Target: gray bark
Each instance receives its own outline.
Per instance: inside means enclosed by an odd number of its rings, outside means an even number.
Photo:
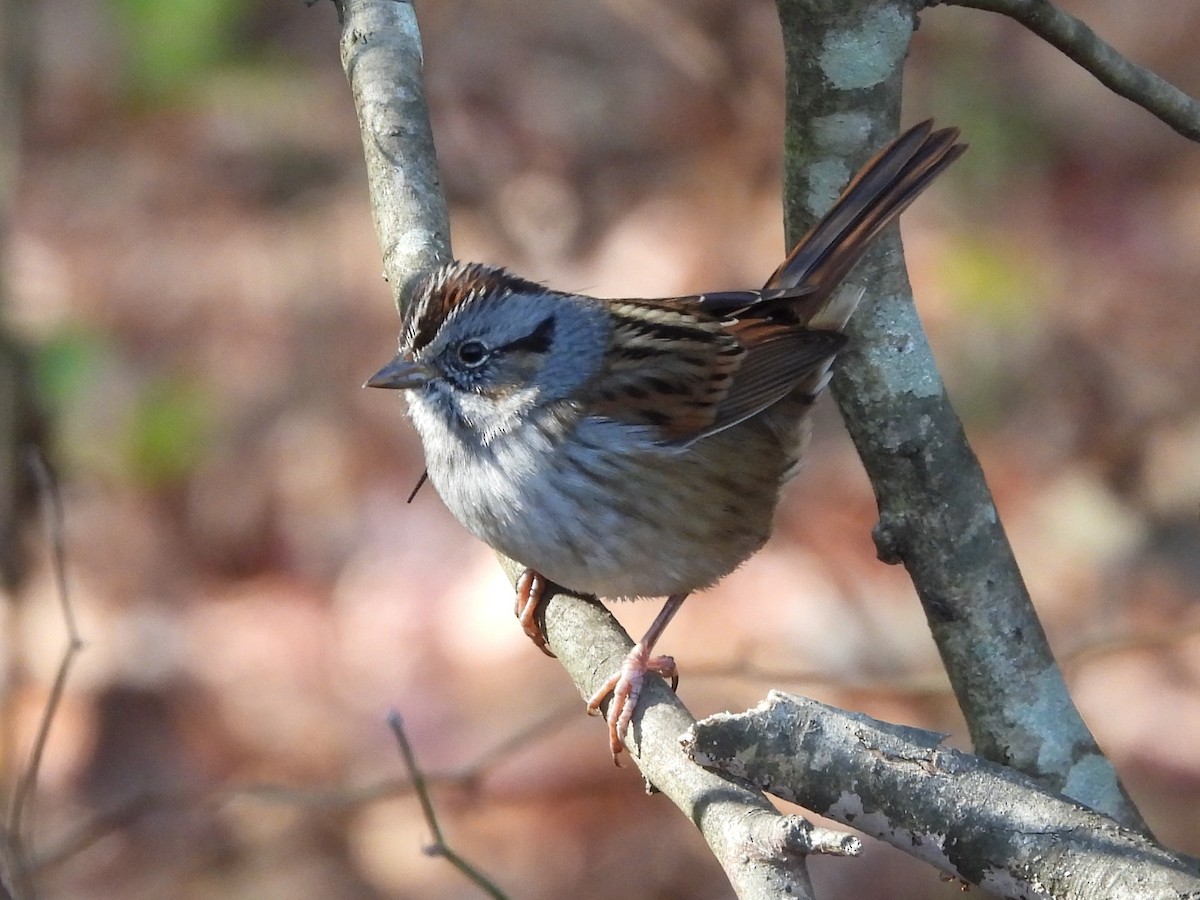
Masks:
[[[684,742],[693,758],[875,837],[932,864],[944,872],[1003,897],[1055,900],[1169,900],[1200,895],[1200,874],[1194,861],[1159,847],[1139,832],[1120,827],[1111,819],[1049,791],[1013,770],[943,745],[944,735],[880,721],[779,692],[771,692],[767,700],[748,713],[715,715],[696,724]]]

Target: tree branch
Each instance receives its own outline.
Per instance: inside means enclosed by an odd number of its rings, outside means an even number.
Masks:
[[[1077,63],[1113,92],[1146,109],[1184,137],[1200,142],[1200,102],[1152,72],[1131,62],[1092,31],[1090,27],[1046,0],[928,0],[927,6],[954,5],[998,13],[1013,18]]]
[[[1158,846],[1139,833],[1115,826],[1108,818],[1047,791],[1014,771],[942,745],[944,735],[880,721],[772,690],[766,701],[747,713],[717,715],[697,723],[684,741],[695,761],[747,779],[772,793],[881,839],[955,877],[1007,898],[1070,898],[1101,897],[1122,900],[1200,896],[1200,873],[1195,862]]]
[[[951,407],[914,307],[895,230],[876,243],[852,277],[864,285],[869,302],[849,322],[850,343],[840,356],[833,380],[834,394],[874,488],[881,515],[874,534],[880,558],[889,563],[903,562],[913,580],[978,754],[1027,773],[1046,788],[1063,793],[1135,829],[1146,827],[1074,706],[1034,610],[978,462]],[[900,66],[915,24],[908,8],[855,0],[778,0],[787,60],[787,130],[785,134],[785,219],[790,242],[799,238],[869,153],[897,131],[901,96]]]
[[[678,741],[695,720],[662,679],[647,679],[628,737],[627,748],[649,785],[662,792],[700,829],[713,852],[727,872],[739,898],[794,896],[786,891],[803,891],[795,896],[810,896],[811,892],[801,856],[814,851],[855,856],[861,849],[856,838],[812,827],[797,816],[781,816],[760,792],[748,790],[742,782],[713,774],[689,762]],[[564,593],[553,593],[544,605],[547,641],[585,697],[594,693],[630,650],[633,643],[601,604]]]
[[[405,0],[382,0],[378,2],[346,2],[338,5],[342,18],[340,56],[351,87],[361,130],[374,225],[383,255],[385,279],[390,283],[398,310],[403,308],[408,281],[451,258],[449,216],[440,185],[435,148],[422,81],[423,50],[413,5]]]

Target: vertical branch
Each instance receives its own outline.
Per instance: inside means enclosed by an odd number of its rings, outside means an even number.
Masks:
[[[835,396],[873,484],[881,516],[873,534],[881,560],[903,563],[910,573],[978,753],[1024,772],[1043,784],[1137,829],[1145,826],[1073,704],[1031,602],[977,460],[950,405],[914,308],[897,233],[893,232],[871,249],[857,275],[872,302],[850,321],[850,344],[841,356],[833,382]],[[778,0],[787,56],[785,214],[788,236],[795,240],[828,205],[856,167],[897,128],[901,96],[901,66],[915,22],[912,3],[871,0]]]
[[[15,587],[23,573],[23,526],[30,516],[33,496],[32,480],[21,459],[22,448],[37,441],[42,424],[34,406],[27,354],[0,324],[0,583],[9,588]],[[5,308],[8,290],[7,265],[30,74],[34,57],[35,42],[29,40],[34,11],[32,5],[14,0],[0,0],[0,312]],[[0,829],[0,900],[16,896],[24,899],[32,894],[21,845],[20,812],[25,800],[24,778],[29,772],[28,767],[19,777],[9,804],[9,822]],[[12,628],[1,639],[0,655],[5,661],[0,669],[0,769],[7,775],[16,762],[14,698],[20,672],[16,651],[18,639]]]
[[[19,581],[23,563],[21,531],[33,508],[33,485],[19,456],[23,445],[37,441],[40,422],[34,405],[28,353],[0,322],[0,581],[11,588]],[[21,159],[22,145],[35,43],[27,37],[33,31],[34,9],[19,0],[0,0],[0,312],[5,308],[9,289],[9,251]]]
[[[450,259],[449,214],[440,186],[434,142],[422,79],[423,51],[415,11],[409,0],[385,2],[351,2],[342,3],[343,21],[340,48],[341,60],[350,84],[361,131],[374,224],[383,255],[384,271],[398,309],[403,309],[406,286],[414,277]]]
[[[27,824],[26,813],[34,797],[42,759],[53,723],[63,696],[72,663],[83,645],[71,603],[67,579],[63,508],[57,485],[44,458],[37,450],[28,451],[28,463],[43,499],[43,515],[47,540],[52,556],[52,565],[67,636],[67,641],[30,750],[29,758],[13,793],[5,824],[3,855],[6,873],[11,879],[13,893],[20,898],[33,896],[24,850],[24,836]]]

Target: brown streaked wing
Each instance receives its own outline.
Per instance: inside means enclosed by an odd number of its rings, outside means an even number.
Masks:
[[[654,428],[666,442],[684,442],[710,428],[716,416],[718,407],[728,393],[746,351],[722,321],[694,307],[685,307],[676,301],[616,300],[607,302],[614,326],[602,377],[592,384],[584,405],[606,418]]]
[[[695,437],[702,437],[735,425],[776,403],[800,385],[806,377],[822,369],[846,343],[847,338],[839,332],[815,330],[761,320],[747,319],[732,323],[731,329],[745,349],[745,355],[729,390],[720,403],[710,426]]]

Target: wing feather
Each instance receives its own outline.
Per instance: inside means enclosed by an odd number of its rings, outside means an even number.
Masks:
[[[732,329],[747,350],[729,390],[716,409],[712,424],[699,437],[706,436],[737,424],[778,402],[802,384],[809,376],[827,369],[848,338],[839,332],[814,330],[776,323],[749,320],[736,323]]]
[[[606,418],[652,428],[665,444],[686,444],[735,425],[779,401],[803,382],[805,378],[827,367],[846,340],[837,332],[806,329],[792,324],[755,318],[733,319],[709,315],[698,303],[682,300],[610,300],[614,326],[603,377],[592,384],[584,405]],[[732,292],[721,296],[750,295],[760,292]]]
[[[603,370],[604,377],[591,385],[585,405],[607,418],[652,428],[668,442],[688,439],[709,426],[740,365],[745,350],[720,319],[675,301],[621,300],[608,302],[614,325]]]

